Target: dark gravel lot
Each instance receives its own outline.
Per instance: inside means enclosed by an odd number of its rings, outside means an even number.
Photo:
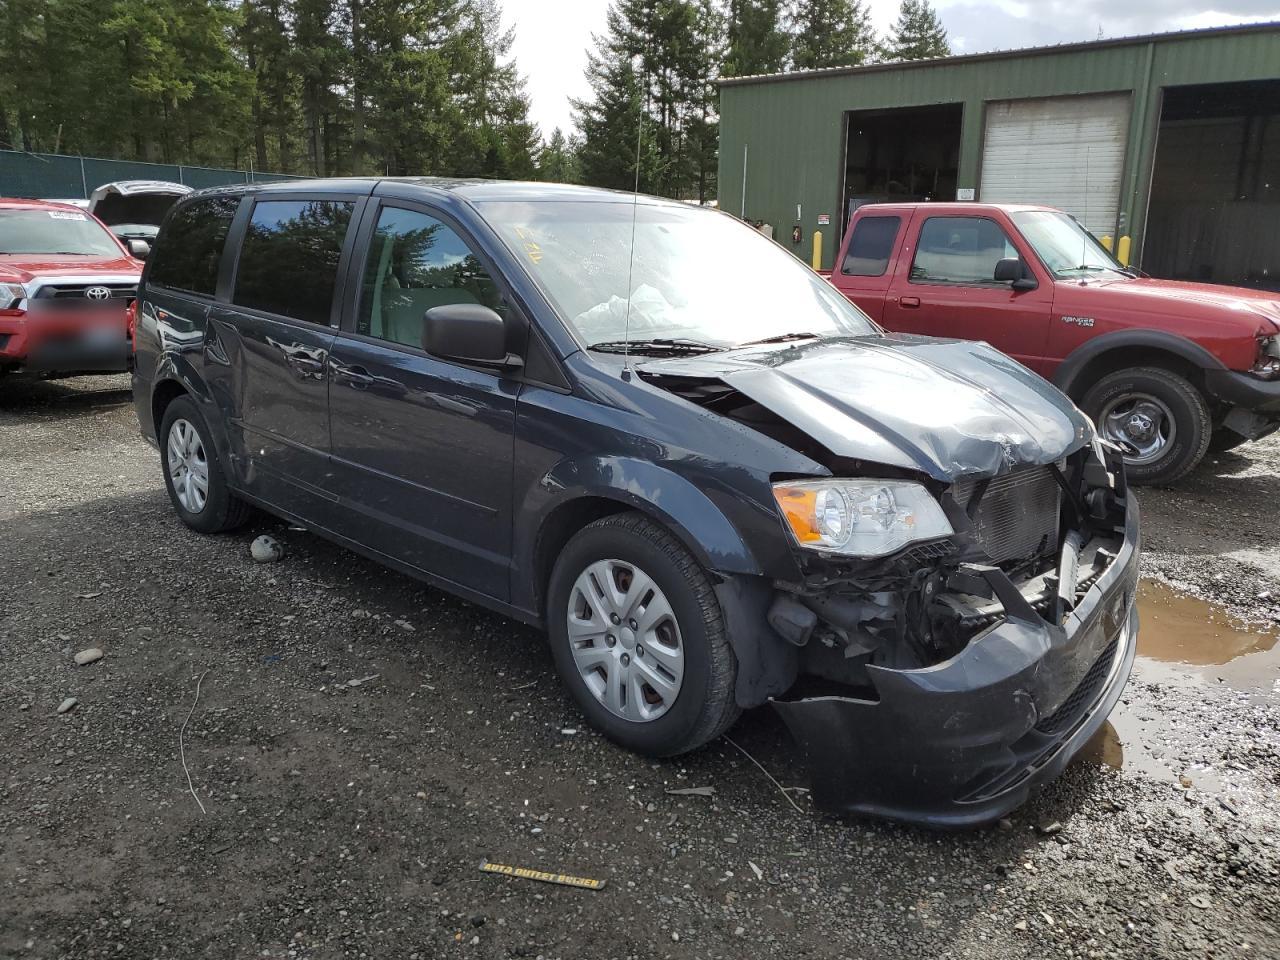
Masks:
[[[1184,666],[1141,659],[1123,705],[1088,756],[1011,820],[987,830],[947,836],[814,813],[798,791],[799,814],[749,760],[726,740],[678,761],[653,762],[622,752],[590,731],[559,689],[540,636],[265,518],[232,537],[199,538],[176,521],[163,491],[157,454],[138,438],[125,377],[0,386],[0,957],[612,958],[813,957],[1280,957],[1280,741],[1276,650],[1259,650],[1229,665]],[[1280,495],[1280,442],[1269,441],[1208,463],[1176,491],[1146,491],[1147,573],[1223,606],[1179,608],[1211,636],[1231,614],[1264,624],[1280,618],[1280,565],[1274,510]],[[785,730],[767,708],[747,714],[729,735],[785,785],[804,783]],[[478,873],[481,858],[608,880],[600,893]],[[247,545],[260,532],[275,532],[290,549],[282,563],[254,565]],[[1177,613],[1152,594],[1143,633],[1153,635]],[[185,751],[198,806],[179,760],[179,731],[190,712]],[[667,789],[714,785],[714,797],[669,795]],[[106,656],[79,668],[72,656],[94,646]]]

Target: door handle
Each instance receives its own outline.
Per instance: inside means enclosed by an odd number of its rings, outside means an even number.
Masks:
[[[901,307],[909,309],[917,308],[921,305],[921,301],[919,297],[911,296],[904,296],[899,299],[899,303]]]
[[[364,368],[358,365],[347,365],[331,359],[330,364],[332,374],[335,379],[346,383],[356,389],[364,389],[374,382],[374,377]]]

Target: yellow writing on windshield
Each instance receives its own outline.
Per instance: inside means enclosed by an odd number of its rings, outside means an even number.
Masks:
[[[536,264],[540,262],[543,256],[540,246],[534,240],[530,231],[522,227],[516,227],[515,231],[517,235],[521,240],[525,251],[530,260]]]

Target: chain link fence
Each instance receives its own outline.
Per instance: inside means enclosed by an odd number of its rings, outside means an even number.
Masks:
[[[94,188],[109,182],[134,179],[159,180],[181,183],[196,189],[236,183],[265,182],[300,179],[291,175],[206,167],[164,164],[0,150],[0,196],[24,198],[65,199],[87,199]]]

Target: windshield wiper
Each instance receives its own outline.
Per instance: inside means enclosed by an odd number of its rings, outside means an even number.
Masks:
[[[1088,273],[1106,271],[1122,273],[1124,272],[1120,267],[1092,264],[1083,264],[1078,266],[1064,269],[1062,272],[1066,273],[1083,272]]]
[[[819,335],[813,333],[803,332],[789,332],[742,343],[737,346],[741,347],[786,342],[795,340],[816,339],[820,339]]]
[[[590,345],[587,349],[598,352],[624,354],[629,353],[653,355],[665,354],[674,355],[694,355],[718,352],[721,348],[695,340],[682,338],[652,338],[654,339],[605,341]]]

